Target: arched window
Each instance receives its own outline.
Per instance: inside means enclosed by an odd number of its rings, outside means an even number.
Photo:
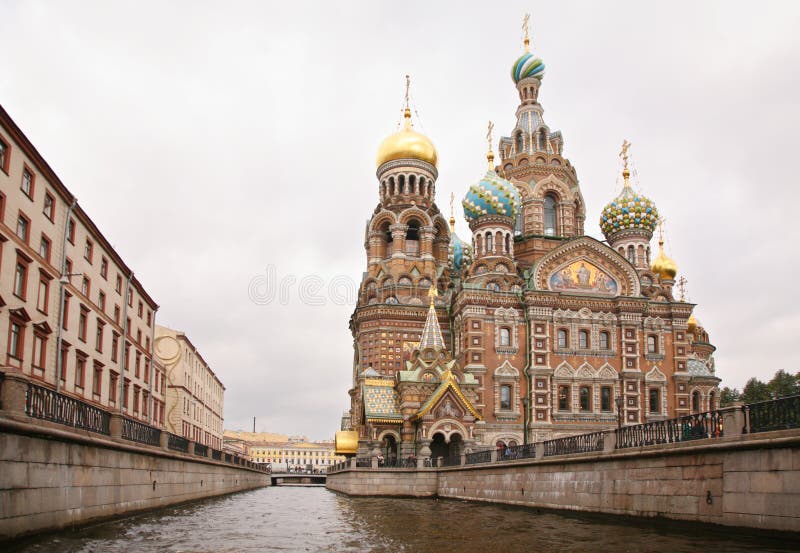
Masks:
[[[491,232],[487,232],[485,236],[485,250],[487,254],[493,253],[494,247],[494,245],[493,236]]]
[[[505,234],[505,248],[504,253],[509,254],[511,253],[510,239],[510,235],[509,234]]]
[[[504,410],[511,410],[511,385],[502,385],[500,388],[500,408]]]
[[[420,222],[412,219],[408,224],[408,228],[406,232],[406,240],[405,244],[406,254],[413,256],[419,255]]]
[[[398,193],[403,194],[406,192],[405,185],[405,176],[401,174],[398,179],[399,183],[398,189]]]
[[[547,236],[555,236],[557,233],[557,223],[556,202],[555,197],[549,194],[544,197],[544,234]]]
[[[656,336],[652,335],[647,335],[647,352],[650,354],[654,354],[658,353],[658,349],[657,340]]]
[[[608,350],[609,348],[609,333],[604,331],[602,331],[599,335],[599,341],[600,349],[604,350]]]
[[[518,131],[516,135],[515,145],[516,149],[516,153],[521,153],[525,151],[524,144],[524,140],[523,135],[521,131]]]
[[[692,411],[695,413],[699,413],[701,408],[701,399],[699,390],[692,393]]]
[[[500,346],[510,346],[510,332],[508,328],[500,328],[499,336],[500,340]]]
[[[635,264],[635,249],[633,245],[629,245],[627,249],[627,256],[628,260],[631,264]]]
[[[709,410],[713,412],[716,408],[716,398],[715,393],[716,392],[712,391],[709,394]]]
[[[582,411],[591,411],[591,386],[581,386],[579,391],[580,409]]]
[[[561,349],[566,349],[568,346],[568,335],[567,330],[561,329],[557,332],[558,347]]]
[[[588,331],[582,329],[579,333],[579,345],[580,349],[589,349],[589,336]]]
[[[541,129],[539,133],[539,144],[540,148],[539,149],[543,151],[548,151],[547,144],[547,133],[545,129]]]

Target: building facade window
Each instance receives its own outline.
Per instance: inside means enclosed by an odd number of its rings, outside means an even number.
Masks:
[[[562,385],[558,387],[558,407],[559,411],[569,411],[570,386],[566,385]]]
[[[557,232],[557,223],[556,200],[554,196],[549,194],[544,197],[544,232],[545,236],[556,236]]]
[[[84,257],[91,265],[93,256],[93,244],[91,240],[87,238],[85,244],[84,253]]]
[[[8,173],[8,167],[10,155],[9,154],[10,152],[8,144],[4,140],[0,139],[0,168],[3,172]]]
[[[37,302],[37,309],[44,314],[48,314],[49,294],[49,281],[46,277],[42,277],[39,282],[39,286]]]
[[[562,349],[566,349],[568,346],[568,332],[564,329],[560,329],[557,333],[558,348]]]
[[[76,227],[74,219],[70,219],[68,226],[68,239],[70,243],[74,245],[75,237],[75,229]]]
[[[699,413],[701,409],[701,397],[699,391],[694,391],[692,394],[692,411],[695,413]]]
[[[609,344],[610,346],[610,339],[609,333],[605,331],[601,331],[599,334],[599,346],[601,350],[606,350],[610,349]]]
[[[510,344],[510,330],[507,328],[501,328],[499,337],[500,339],[500,345],[503,346],[509,346]]]
[[[28,244],[29,237],[30,221],[24,214],[20,213],[18,217],[17,225],[16,230],[16,234],[18,238]]]
[[[13,291],[14,295],[23,300],[26,300],[27,285],[28,263],[20,258],[18,258],[15,270]]]
[[[601,389],[601,411],[608,412],[612,411],[611,404],[612,406],[612,388],[609,386],[602,386]]]
[[[40,369],[44,369],[46,365],[46,352],[47,338],[41,334],[35,333],[34,335],[33,354],[33,358],[32,362],[33,366]]]
[[[110,370],[109,375],[109,391],[108,395],[110,403],[115,403],[117,398],[118,374]]]
[[[92,391],[94,396],[99,397],[101,394],[103,368],[96,365],[94,368],[92,384]]]
[[[79,316],[78,331],[78,336],[81,341],[86,341],[87,332],[88,310],[81,305]]]
[[[588,412],[592,410],[591,399],[591,386],[581,386],[579,392],[580,411]]]
[[[108,265],[108,260],[104,257],[101,258],[100,272],[101,276],[103,279],[107,279]]]
[[[585,330],[580,330],[579,333],[579,345],[580,349],[589,349],[589,333]]]
[[[52,222],[54,221],[55,207],[55,199],[50,193],[46,193],[45,195],[43,207],[43,214]]]
[[[649,412],[655,414],[660,412],[660,394],[658,388],[650,388],[649,393]]]
[[[658,354],[658,347],[657,340],[656,336],[652,335],[647,335],[647,352],[650,354]]]
[[[106,301],[106,297],[105,293],[101,290],[98,294],[98,307],[99,307],[101,311],[105,312]]]
[[[116,332],[112,332],[112,341],[111,358],[112,362],[117,362],[118,358],[119,342],[119,336]]]
[[[51,243],[49,239],[43,235],[41,238],[39,253],[42,258],[49,263],[50,261]]]
[[[20,360],[22,359],[22,355],[24,348],[24,327],[19,323],[15,321],[11,321],[9,328],[8,355],[13,358]]]
[[[76,352],[75,384],[76,387],[80,388],[84,388],[85,384],[85,379],[86,359],[80,352]]]
[[[30,199],[33,199],[34,185],[34,177],[32,172],[26,167],[24,167],[22,172],[21,189],[26,196]]]
[[[84,297],[89,298],[90,292],[90,280],[89,278],[84,276],[82,279],[81,284],[81,291],[84,296]]]
[[[502,385],[500,388],[500,408],[503,410],[511,410],[511,385]]]
[[[96,338],[95,349],[99,352],[103,352],[103,340],[104,328],[104,324],[98,317],[97,322]]]

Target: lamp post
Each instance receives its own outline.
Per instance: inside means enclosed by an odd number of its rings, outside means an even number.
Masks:
[[[621,429],[622,419],[622,415],[623,397],[619,396],[615,398],[615,402],[617,409],[618,429]]]
[[[524,408],[523,413],[523,445],[528,445],[528,427],[527,429],[528,421],[528,416],[529,404],[530,400],[527,396],[522,399]]]

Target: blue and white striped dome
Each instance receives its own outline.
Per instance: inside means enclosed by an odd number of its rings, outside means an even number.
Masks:
[[[451,233],[451,237],[449,245],[449,260],[452,270],[457,273],[461,272],[462,268],[466,268],[472,261],[472,246],[460,239],[454,231]]]
[[[528,52],[526,52],[516,60],[512,67],[511,74],[513,80],[516,84],[523,79],[531,77],[535,77],[541,80],[543,78],[545,66],[541,59]]]
[[[480,181],[470,187],[462,202],[466,219],[471,222],[483,215],[498,215],[515,218],[519,211],[521,203],[521,198],[519,192],[513,184],[499,176],[495,171],[490,169]]]

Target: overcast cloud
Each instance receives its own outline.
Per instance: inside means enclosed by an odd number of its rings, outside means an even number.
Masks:
[[[717,368],[724,385],[741,387],[750,375],[768,379],[776,369],[800,370],[795,349],[800,320],[798,301],[797,151],[800,2],[503,2],[490,11],[488,2],[13,2],[0,0],[0,100],[159,303],[158,322],[186,331],[225,384],[225,428],[250,429],[255,415],[258,430],[330,438],[347,408],[353,355],[348,320],[354,306],[324,292],[337,276],[357,283],[365,267],[364,224],[378,201],[373,159],[379,142],[394,129],[401,110],[404,75],[410,72],[422,129],[439,150],[438,205],[446,212],[451,191],[459,198],[484,171],[485,125],[490,118],[503,135],[513,128],[517,97],[508,71],[521,50],[521,14],[532,12],[533,49],[548,66],[540,96],[550,128],[563,130],[566,155],[577,168],[588,212],[586,232],[599,238],[598,213],[620,188],[618,154],[623,138],[630,140],[641,191],[652,197],[667,220],[668,253],[676,259],[699,317],[717,348]],[[254,277],[266,276],[270,266],[279,278],[318,275],[325,306],[304,305],[294,284],[286,301],[252,302],[247,292]],[[465,239],[470,234],[459,209],[457,231]]]

